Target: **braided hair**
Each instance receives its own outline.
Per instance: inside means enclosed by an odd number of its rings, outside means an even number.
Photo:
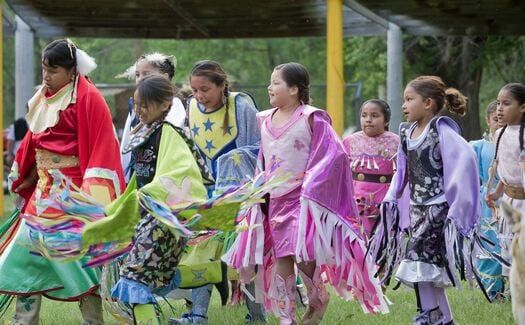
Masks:
[[[501,90],[502,91],[504,90],[509,92],[510,95],[521,105],[525,104],[525,86],[520,83],[509,83],[504,86]],[[520,124],[519,137],[520,153],[524,148],[524,143],[523,139],[525,126],[525,113],[522,113]],[[502,129],[498,137],[496,145],[495,156],[495,160],[497,157],[498,149],[500,140],[507,126],[506,124]]]
[[[292,87],[296,86],[298,89],[298,98],[301,103],[305,104],[309,104],[310,102],[309,86],[310,80],[309,74],[306,68],[302,65],[293,61],[288,63],[280,64],[274,68],[274,72],[275,71],[280,69],[282,78],[286,83],[288,87]]]
[[[225,112],[222,127],[224,136],[228,132],[229,126],[229,97],[230,93],[228,80],[226,74],[218,62],[210,60],[203,60],[196,63],[191,70],[190,77],[205,77],[211,82],[218,86],[224,85],[223,98],[223,103],[225,107]]]

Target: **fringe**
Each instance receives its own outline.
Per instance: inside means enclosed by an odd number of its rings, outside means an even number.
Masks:
[[[303,197],[301,201],[301,210],[297,237],[305,240],[298,240],[296,250],[296,259],[298,263],[303,262],[314,261],[321,272],[321,276],[328,283],[333,286],[337,294],[345,300],[357,299],[361,304],[364,313],[389,313],[388,305],[384,297],[379,281],[374,276],[377,269],[371,258],[366,252],[365,244],[357,232],[334,213],[313,201]]]
[[[380,209],[380,214],[371,232],[368,250],[371,254],[375,262],[379,267],[377,274],[382,284],[389,285],[394,271],[399,265],[405,254],[405,237],[406,233],[400,229],[400,216],[397,203],[391,202],[382,202]]]
[[[17,232],[21,221],[20,214],[20,210],[16,209],[10,216],[6,221],[0,228],[0,255],[2,255],[5,250],[9,245]]]

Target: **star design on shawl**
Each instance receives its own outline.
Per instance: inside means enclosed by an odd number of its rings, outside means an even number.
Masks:
[[[201,269],[193,270],[193,268],[191,271],[194,275],[194,279],[193,277],[192,282],[198,282],[207,281],[206,277],[204,277],[204,274],[208,271],[205,269]]]
[[[211,122],[209,118],[207,118],[209,119],[205,122],[203,124],[205,128],[205,131],[212,131],[212,127],[215,122]]]
[[[234,163],[234,166],[238,166],[240,162],[242,157],[241,154],[240,154],[236,152],[237,153],[232,154],[231,158]]]
[[[199,130],[200,128],[196,126],[195,122],[194,124],[194,127],[192,128],[192,132],[194,136],[198,136]]]
[[[192,185],[191,181],[188,177],[184,177],[179,187],[174,180],[167,176],[161,176],[159,179],[161,183],[168,193],[166,200],[166,204],[169,206],[173,206],[180,203],[187,202],[191,202],[192,200],[191,193]]]
[[[296,139],[293,147],[298,151],[301,151],[305,146],[305,144],[300,141]]]
[[[221,130],[222,128],[224,132],[230,134],[230,135],[232,134],[231,131],[233,128],[233,126],[227,126],[226,128],[223,126],[221,126]]]
[[[205,146],[208,151],[211,152],[212,149],[216,148],[213,144],[213,140],[206,140],[206,146]]]

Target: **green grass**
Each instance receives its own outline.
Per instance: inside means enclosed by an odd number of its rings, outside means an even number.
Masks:
[[[327,325],[338,324],[361,324],[365,325],[382,324],[411,324],[411,320],[415,313],[415,297],[413,291],[401,288],[395,291],[389,289],[386,294],[392,302],[389,314],[381,315],[371,315],[363,313],[360,306],[357,302],[347,302],[340,299],[331,291],[331,300],[322,323]],[[471,325],[514,324],[511,309],[510,302],[497,303],[491,304],[487,302],[479,289],[471,289],[464,283],[462,292],[452,288],[447,290],[455,321],[462,325]],[[48,325],[61,324],[81,324],[81,318],[77,303],[70,303],[60,302],[44,299],[41,312],[41,324]],[[243,324],[246,308],[242,306],[221,306],[217,292],[214,290],[208,315],[210,325],[223,325]],[[172,301],[173,310],[163,305],[164,314],[168,317],[174,316],[178,317],[187,310],[182,301]],[[6,195],[4,216],[11,214],[12,205],[10,197]],[[1,325],[10,319],[14,312],[14,305],[13,303],[5,317],[0,320]],[[105,324],[120,324],[112,316],[105,313]],[[273,316],[269,316],[269,324],[278,324],[278,320]],[[298,320],[304,311],[303,307],[297,309]]]
[[[415,298],[413,292],[402,289],[395,291],[388,291],[388,297],[392,302],[390,314],[380,315],[371,315],[363,313],[357,302],[346,302],[338,298],[332,291],[331,300],[322,324],[383,324],[411,324],[411,320],[415,312]],[[454,315],[455,321],[462,325],[474,324],[478,325],[507,324],[513,324],[510,302],[490,304],[483,298],[480,290],[464,288],[461,292],[451,289],[447,290]],[[41,324],[81,324],[81,317],[76,303],[70,303],[58,302],[44,299],[41,314]],[[226,325],[242,324],[246,311],[245,306],[220,306],[218,294],[214,291],[208,315],[210,324],[222,324]],[[165,305],[163,309],[166,316],[179,316],[186,311],[184,303],[179,300],[170,302],[174,308],[173,312]],[[119,324],[113,317],[106,313],[104,317],[106,324]],[[14,312],[13,303],[3,322],[10,318]],[[274,316],[270,316],[269,324],[278,324],[278,320]],[[298,308],[296,317],[300,318],[305,309]]]

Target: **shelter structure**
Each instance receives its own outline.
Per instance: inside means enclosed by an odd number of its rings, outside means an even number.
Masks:
[[[344,37],[360,35],[388,35],[387,99],[392,107],[401,107],[402,79],[402,34],[427,35],[518,35],[524,32],[522,19],[525,15],[525,3],[521,1],[469,0],[300,0],[249,0],[232,2],[223,0],[129,0],[125,1],[109,0],[6,0],[3,4],[9,6],[17,15],[16,29],[21,28],[25,46],[32,46],[28,31],[37,37],[55,37],[59,36],[196,39],[201,38],[256,38],[312,36],[327,37],[327,108],[333,119],[335,129],[341,134],[343,129],[343,103],[344,89],[342,41]],[[17,91],[16,111],[23,110],[27,97],[26,91]],[[394,128],[401,122],[400,110],[395,109],[390,125]],[[28,77],[17,70],[16,79]],[[17,47],[16,57],[22,56],[21,50]],[[25,62],[25,69],[34,69]],[[32,84],[24,81],[20,87]]]

